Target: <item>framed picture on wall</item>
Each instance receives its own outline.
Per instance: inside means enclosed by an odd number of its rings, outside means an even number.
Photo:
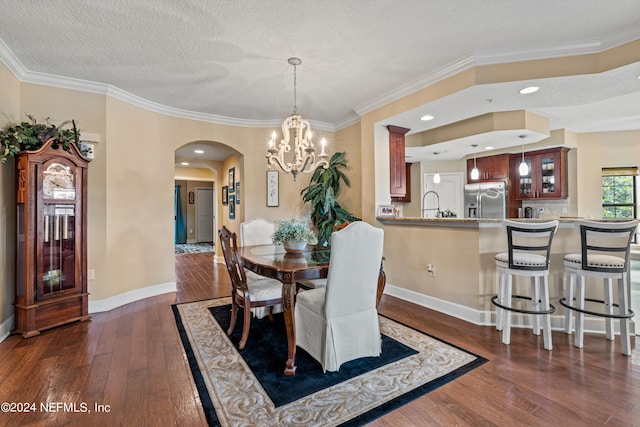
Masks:
[[[229,169],[228,180],[228,192],[230,193],[234,193],[235,189],[235,168],[231,168]]]
[[[228,186],[223,186],[222,189],[222,203],[223,205],[227,205],[228,203]]]
[[[235,219],[235,197],[232,193],[230,196],[229,194],[229,219]]]
[[[279,175],[277,170],[267,170],[266,197],[266,203],[267,207],[279,207]]]
[[[236,204],[240,204],[240,183],[238,182],[236,182],[235,187],[236,187],[235,196],[235,202]]]

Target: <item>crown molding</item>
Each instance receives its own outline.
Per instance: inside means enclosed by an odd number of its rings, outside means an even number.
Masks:
[[[603,51],[602,44],[598,39],[570,45],[549,47],[550,48],[539,48],[520,51],[477,51],[475,58],[475,65],[484,65],[505,63],[561,57],[574,56],[584,54],[597,53]]]
[[[5,43],[1,38],[0,40],[0,59],[15,76],[21,80],[26,70],[22,64]]]
[[[431,73],[426,74],[411,82],[387,93],[355,108],[354,111],[360,116],[424,88],[475,66],[531,60],[567,56],[572,56],[590,53],[599,53],[632,41],[640,39],[640,28],[633,27],[623,30],[612,36],[607,37],[603,40],[586,40],[575,43],[546,48],[532,49],[524,51],[479,51],[456,61]]]
[[[229,117],[180,109],[167,106],[145,99],[113,86],[101,83],[37,72],[28,71],[21,62],[13,53],[1,38],[0,40],[0,59],[21,82],[44,85],[105,95],[144,109],[169,116],[219,124],[242,127],[278,127],[282,125],[282,120],[252,120]],[[336,128],[333,124],[319,121],[309,121],[316,129],[334,132]]]
[[[474,56],[468,56],[439,69],[434,72],[426,74],[413,81],[380,96],[367,103],[354,108],[354,111],[360,116],[390,103],[424,88],[437,82],[471,68],[474,64]]]
[[[335,127],[335,131],[341,130],[348,127],[361,121],[360,116],[354,112],[337,123],[336,123]]]
[[[309,121],[316,129],[334,132],[357,123],[362,115],[395,101],[401,98],[475,66],[567,56],[601,52],[635,40],[640,39],[640,28],[628,28],[602,40],[588,40],[566,45],[522,51],[480,51],[462,58],[435,71],[426,74],[413,81],[399,87],[355,108],[357,116],[351,115],[335,124],[323,122]],[[25,82],[106,95],[139,107],[162,114],[175,117],[226,125],[244,127],[269,127],[280,126],[281,122],[277,120],[251,120],[190,111],[167,106],[139,97],[123,90],[106,84],[36,72],[28,71],[1,38],[0,41],[0,59],[20,81]]]

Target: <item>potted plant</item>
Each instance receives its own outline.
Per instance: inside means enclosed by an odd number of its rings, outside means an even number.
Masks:
[[[306,247],[307,243],[312,244],[318,243],[315,235],[306,222],[296,220],[295,218],[287,220],[276,221],[278,227],[272,238],[274,244],[283,244],[286,251],[292,253],[301,252]]]
[[[31,122],[22,122],[16,125],[12,125],[0,130],[0,162],[5,163],[7,158],[17,155],[20,151],[27,150],[35,150],[39,148],[47,141],[53,138],[65,151],[69,151],[70,144],[74,143],[79,147],[79,133],[74,121],[66,121],[57,126],[52,124],[45,118],[46,124],[38,123],[34,117],[27,115]],[[71,130],[62,128],[70,123],[74,126]],[[86,156],[87,150],[82,153]]]
[[[350,186],[349,178],[341,171],[347,167],[346,158],[346,152],[336,152],[332,156],[326,168],[320,167],[316,168],[310,180],[309,186],[303,189],[301,193],[304,202],[311,203],[312,210],[311,215],[311,221],[318,230],[318,240],[322,246],[328,246],[330,242],[330,238],[334,228],[346,222],[356,221],[361,220],[340,206],[337,200],[338,195],[342,185]]]

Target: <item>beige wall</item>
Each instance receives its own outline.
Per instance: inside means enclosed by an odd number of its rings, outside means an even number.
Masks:
[[[467,88],[473,85],[558,76],[594,73],[637,62],[640,58],[640,40],[601,53],[571,57],[488,65],[471,68],[362,115],[361,120],[362,209],[364,219],[385,229],[385,249],[387,277],[388,283],[420,293],[453,302],[460,302],[471,307],[480,307],[472,301],[480,301],[481,295],[480,287],[465,289],[469,294],[465,297],[458,295],[456,287],[444,292],[445,286],[434,283],[430,286],[422,285],[426,258],[435,259],[446,266],[453,263],[441,252],[434,252],[433,247],[448,245],[452,241],[462,246],[462,232],[449,236],[441,230],[428,227],[422,230],[415,226],[406,231],[403,226],[389,226],[375,221],[375,204],[389,203],[388,136],[385,125],[393,123],[393,117],[401,113]],[[535,149],[551,146],[564,145],[578,148],[569,152],[569,196],[567,207],[569,215],[600,216],[600,167],[622,161],[639,163],[640,147],[637,136],[640,131],[616,133],[578,135],[566,130],[555,130],[546,140],[526,148]],[[474,261],[465,259],[465,268],[475,273]],[[428,162],[423,162],[421,176],[433,166]],[[451,165],[455,171],[466,171],[463,161],[461,166]],[[419,239],[430,243],[425,247],[414,240]],[[446,280],[456,280],[465,278],[446,276]],[[413,140],[407,145],[421,145]],[[461,257],[456,254],[454,258],[458,263]],[[413,203],[408,212],[415,211]],[[450,281],[449,286],[460,282]],[[444,171],[444,164],[438,167]]]
[[[83,131],[101,135],[101,142],[95,146],[95,158],[89,166],[89,268],[95,270],[96,279],[89,282],[90,301],[103,300],[156,285],[175,282],[173,262],[173,186],[175,174],[175,150],[189,142],[201,141],[229,146],[238,153],[213,169],[220,168],[216,187],[219,218],[236,232],[243,218],[263,217],[273,219],[308,215],[308,207],[301,205],[300,192],[309,182],[309,175],[301,175],[295,183],[290,175],[280,174],[280,207],[266,207],[266,162],[263,154],[272,129],[239,127],[167,116],[103,95],[20,82],[4,66],[0,64],[0,124],[23,119],[26,112],[39,118],[50,117],[53,123],[74,118]],[[637,61],[640,57],[639,40],[597,55],[484,66],[466,70],[363,115],[360,123],[336,132],[315,132],[317,138],[328,137],[330,154],[338,150],[346,150],[351,188],[338,198],[344,206],[370,223],[375,223],[375,206],[388,196],[388,135],[384,127],[388,118],[479,83],[489,83],[520,78],[535,78],[581,72],[593,72]],[[599,187],[596,182],[600,167],[623,161],[639,163],[637,145],[639,131],[608,134],[586,134],[574,138],[578,147],[575,157],[575,196],[570,196],[578,214],[597,216]],[[408,252],[401,244],[414,245],[411,235],[397,227],[387,227],[385,248],[389,282],[456,301],[478,298],[447,287],[465,278],[463,272],[441,277],[433,287],[413,282],[418,278],[403,267],[404,262],[422,263],[423,256],[407,261],[399,255]],[[0,247],[6,251],[0,262],[0,323],[10,321],[13,296],[13,242],[15,231],[13,166],[10,162],[0,170]],[[228,210],[222,207],[219,195],[229,167],[236,167],[236,177],[241,183],[242,199],[237,208],[235,221],[228,220]],[[433,242],[433,246],[455,244],[456,239],[447,240],[443,232],[416,231],[422,240]]]
[[[89,210],[88,257],[89,269],[95,270],[95,279],[89,282],[90,301],[102,301],[153,286],[173,283],[175,279],[173,262],[173,187],[176,174],[174,150],[190,142],[201,141],[233,147],[239,154],[213,166],[212,170],[220,169],[221,178],[216,181],[216,197],[220,226],[223,222],[236,232],[244,218],[262,217],[272,219],[308,215],[308,207],[302,206],[300,192],[309,182],[309,175],[302,174],[295,183],[290,175],[280,174],[280,207],[266,207],[266,162],[263,151],[272,129],[229,126],[167,116],[103,95],[19,82],[2,64],[0,68],[0,112],[3,119],[2,125],[22,119],[25,112],[42,120],[48,116],[54,124],[73,117],[83,132],[99,134],[101,140],[95,147],[95,158],[89,166]],[[0,170],[0,209],[2,224],[0,240],[3,249],[0,302],[0,322],[12,322],[14,267],[15,203],[12,159]],[[347,150],[347,158],[352,167],[347,173],[355,190],[346,191],[342,196],[346,207],[359,214],[360,165],[358,161],[359,129],[357,125],[336,133],[316,131],[318,137],[326,137],[329,142],[328,153],[333,154],[336,149]],[[222,208],[220,195],[230,167],[236,167],[236,180],[241,181],[241,204],[236,206],[236,220],[228,220],[228,207]]]
[[[0,254],[0,312],[0,333],[3,329],[8,330],[12,327],[13,302],[14,298],[15,258],[15,214],[16,210],[15,197],[15,183],[14,179],[15,169],[15,161],[11,159],[4,164],[0,164]],[[20,116],[20,82],[0,62],[0,127],[5,127],[8,123],[17,121]],[[5,322],[11,323],[2,327]]]
[[[602,198],[601,185],[601,169],[607,167],[613,167],[640,166],[640,130],[631,131],[580,134],[578,137],[577,164],[581,166],[576,167],[576,193],[578,201],[577,208],[579,216],[596,218],[601,216],[601,202]]]

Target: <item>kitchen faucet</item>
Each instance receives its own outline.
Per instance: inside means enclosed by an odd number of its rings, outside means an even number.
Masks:
[[[422,215],[423,219],[425,216],[425,212],[428,211],[436,210],[436,218],[441,216],[440,215],[440,209],[439,196],[437,192],[433,191],[427,191],[423,196],[422,204],[423,208],[422,211]],[[437,203],[437,207],[435,208],[426,209],[425,206],[425,202],[427,195],[431,194],[431,193],[435,195]]]

